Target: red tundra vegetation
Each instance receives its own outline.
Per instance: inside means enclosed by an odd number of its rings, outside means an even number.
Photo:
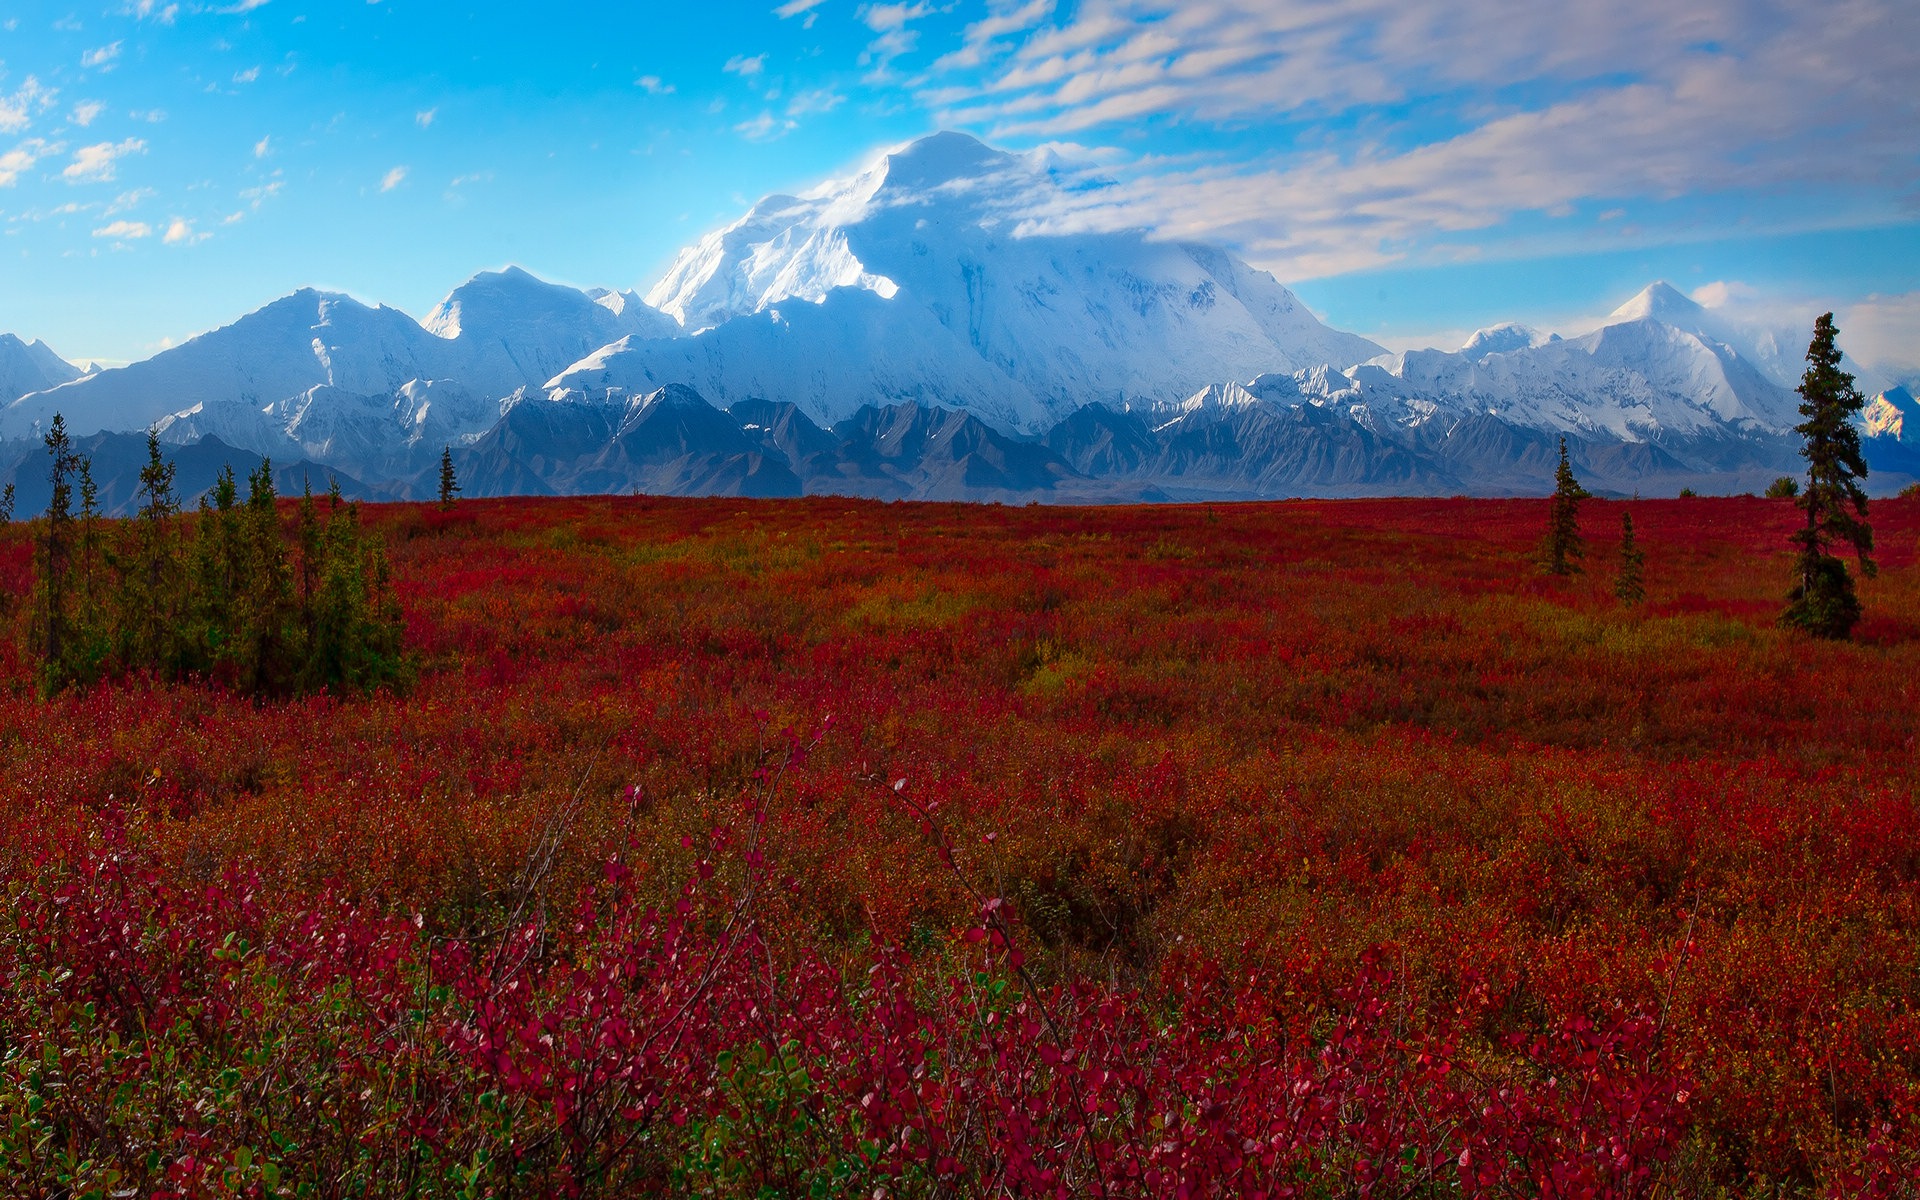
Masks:
[[[1874,506],[1881,565],[1853,643],[1823,643],[1778,628],[1797,509],[1766,499],[1633,502],[1646,601],[1614,598],[1620,502],[1586,504],[1586,574],[1555,579],[1533,565],[1544,501],[1383,501],[1099,509],[603,498],[369,507],[362,520],[383,535],[416,669],[404,690],[252,700],[213,682],[133,677],[40,699],[27,651],[32,529],[0,529],[0,1003],[0,1192],[10,1197],[393,1196],[1899,1196],[1920,1188],[1920,815],[1916,809],[1920,501]]]

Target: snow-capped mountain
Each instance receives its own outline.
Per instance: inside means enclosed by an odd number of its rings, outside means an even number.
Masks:
[[[988,362],[924,308],[860,288],[840,288],[816,302],[796,299],[730,319],[697,335],[675,339],[623,339],[576,364],[550,382],[554,398],[577,395],[598,399],[646,394],[668,384],[687,385],[717,405],[752,398],[792,402],[818,424],[831,425],[870,404],[917,403],[971,412],[1001,429],[1043,430],[1051,424],[1049,407],[1037,401],[1033,392]]]
[[[210,408],[230,404],[259,409],[324,385],[364,394],[391,392],[412,379],[437,377],[446,363],[445,343],[398,309],[367,306],[347,296],[304,288],[234,322],[143,361],[107,370],[19,399],[0,415],[0,433],[19,437],[25,424],[43,425],[58,411],[75,436],[101,430],[141,430],[176,412],[200,404]]]
[[[24,436],[59,411],[74,434],[163,426],[177,439],[206,432],[262,453],[273,453],[288,435],[311,452],[324,454],[336,434],[353,443],[478,435],[499,417],[498,402],[525,388],[538,388],[563,368],[610,342],[633,335],[671,338],[679,327],[629,292],[587,292],[541,281],[521,269],[479,274],[449,294],[423,324],[395,308],[366,305],[346,295],[304,288],[220,328],[138,363],[81,377],[23,396],[0,411],[0,436]]]
[[[1560,339],[1560,335],[1543,332],[1515,322],[1507,322],[1476,331],[1460,349],[1460,353],[1476,362],[1489,355],[1539,347]]]
[[[543,281],[516,266],[503,271],[480,273],[448,295],[422,323],[427,331],[454,344],[454,359],[449,373],[480,392],[509,393],[517,387],[538,387],[574,363],[623,337],[670,338],[681,333],[677,322],[644,304],[633,292],[584,291]]]
[[[1893,387],[1873,397],[1863,409],[1862,416],[1866,435],[1871,438],[1890,438],[1895,441],[1920,446],[1920,404],[1905,387]]]
[[[47,389],[80,377],[83,373],[81,369],[62,359],[42,341],[23,342],[18,336],[0,333],[0,404],[5,404],[31,392]]]
[[[1027,393],[1012,409],[976,410],[991,423],[1036,433],[1085,402],[1150,403],[1177,400],[1204,380],[1362,361],[1383,351],[1368,339],[1326,328],[1280,283],[1218,248],[1155,241],[1140,233],[1050,234],[1030,232],[1029,224],[1067,199],[1041,157],[1003,153],[961,133],[940,133],[895,150],[852,179],[827,183],[801,196],[769,195],[733,224],[684,251],[646,299],[690,330],[723,329],[732,321],[777,309],[793,322],[796,302],[819,303],[850,289],[887,301],[885,307],[845,305],[856,320],[882,314],[888,324],[915,331],[874,366],[869,387],[863,359],[838,360],[850,388],[905,399],[900,383],[952,372],[956,342]],[[664,379],[677,352],[637,343],[600,364],[614,378],[624,372],[641,381]],[[816,419],[839,420],[851,410],[813,407],[808,396],[795,397]],[[726,380],[712,380],[719,401],[741,398]],[[928,318],[952,334],[951,341],[927,335]],[[946,404],[947,396],[914,396]]]
[[[1340,371],[1324,369],[1255,377],[1235,394],[1202,391],[1175,408],[1184,415],[1219,406],[1243,406],[1248,396],[1285,407],[1311,404],[1338,409],[1379,433],[1487,414],[1517,426],[1587,438],[1650,443],[1717,433],[1783,435],[1798,421],[1794,393],[1767,378],[1732,346],[1711,336],[1697,317],[1700,306],[1657,283],[1618,310],[1606,325],[1582,337],[1563,339],[1510,325],[1479,332],[1459,351],[1418,350],[1386,356]]]
[[[1590,334],[1569,338],[1511,323],[1478,331],[1459,349],[1388,354],[1369,340],[1325,327],[1278,281],[1218,248],[1153,240],[1147,233],[1060,233],[1049,217],[1076,202],[1046,156],[1003,153],[962,134],[936,134],[889,153],[855,177],[760,201],[742,219],[687,248],[650,292],[576,290],[512,269],[481,273],[455,289],[425,318],[307,288],[138,364],[83,376],[39,345],[0,337],[0,389],[16,362],[34,365],[20,396],[0,390],[0,440],[24,463],[43,425],[60,411],[76,437],[157,427],[178,447],[217,447],[340,471],[379,495],[428,493],[442,447],[451,447],[471,494],[632,489],[763,495],[826,491],[895,497],[1117,499],[1547,491],[1560,435],[1590,486],[1620,490],[1746,490],[1794,467],[1796,399],[1778,349],[1661,282],[1647,287]],[[1865,415],[1879,461],[1920,464],[1912,397],[1888,392]]]

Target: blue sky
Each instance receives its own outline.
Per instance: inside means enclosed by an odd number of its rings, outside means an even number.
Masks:
[[[1920,363],[1920,8],[1902,0],[1844,0],[1818,7],[1753,2],[1629,0],[1577,10],[1516,0],[1079,0],[789,0],[785,3],[457,5],[412,0],[16,3],[0,10],[0,330],[44,338],[69,358],[138,359],[310,283],[423,314],[473,272],[515,262],[550,279],[646,290],[681,247],[770,191],[799,189],[854,167],[881,148],[939,128],[960,128],[1012,149],[1055,143],[1110,177],[1097,219],[1223,242],[1274,272],[1329,321],[1394,344],[1437,343],[1502,318],[1573,330],[1657,277],[1759,318],[1792,318],[1836,306],[1857,358]]]

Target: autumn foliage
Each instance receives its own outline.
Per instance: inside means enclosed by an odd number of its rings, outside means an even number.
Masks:
[[[1589,499],[1580,513],[1596,569],[1556,578],[1533,563],[1546,501],[1379,501],[1101,510],[605,498],[367,507],[359,524],[382,539],[417,676],[411,687],[260,700],[226,676],[134,674],[41,699],[31,645],[32,530],[0,528],[0,1191],[9,1196],[1393,1196],[1912,1195],[1920,1174],[1920,815],[1915,811],[1917,502],[1875,506],[1880,562],[1852,643],[1811,640],[1774,622],[1798,511],[1784,499],[1634,503],[1645,600],[1614,597],[1620,505]]]

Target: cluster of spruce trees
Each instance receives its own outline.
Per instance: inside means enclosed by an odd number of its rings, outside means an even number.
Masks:
[[[103,519],[88,459],[76,452],[58,415],[44,440],[50,457],[51,499],[35,537],[35,582],[30,614],[31,642],[40,660],[41,687],[48,692],[145,671],[165,679],[206,677],[248,694],[283,695],[327,689],[357,690],[406,681],[412,667],[402,648],[402,616],[390,587],[384,545],[359,527],[357,505],[344,503],[335,485],[321,501],[305,490],[291,525],[280,515],[268,461],[247,477],[244,499],[230,466],[192,514],[185,514],[175,490],[175,468],[149,432],[149,461],[140,474],[137,515],[125,521]]]
[[[1872,532],[1867,520],[1867,498],[1861,484],[1868,472],[1854,420],[1865,404],[1852,375],[1842,370],[1833,313],[1818,318],[1807,354],[1808,366],[1798,390],[1803,421],[1795,430],[1805,438],[1801,454],[1809,461],[1805,487],[1790,477],[1779,478],[1767,490],[1768,497],[1792,498],[1805,515],[1805,526],[1791,536],[1796,549],[1795,579],[1781,623],[1827,639],[1847,639],[1863,613],[1847,565],[1832,549],[1843,545],[1853,550],[1864,576],[1875,576]],[[1574,476],[1569,463],[1566,439],[1562,436],[1548,526],[1540,547],[1541,569],[1560,576],[1578,573],[1583,547],[1577,521],[1578,503],[1589,495]],[[1630,513],[1622,515],[1623,531],[1615,593],[1623,602],[1636,603],[1644,598],[1644,555],[1635,541]]]

